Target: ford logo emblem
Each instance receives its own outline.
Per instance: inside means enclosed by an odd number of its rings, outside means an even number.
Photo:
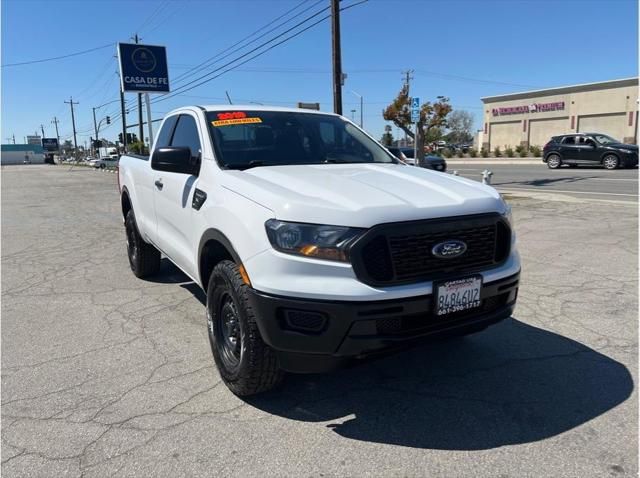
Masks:
[[[445,259],[458,257],[465,253],[467,249],[467,245],[463,241],[457,240],[449,240],[436,244],[432,249],[432,254],[439,258]]]

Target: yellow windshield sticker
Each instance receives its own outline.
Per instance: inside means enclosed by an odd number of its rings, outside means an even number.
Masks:
[[[211,124],[216,127],[233,125],[242,124],[260,123],[262,122],[261,118],[253,117],[255,118],[242,118],[228,119],[211,121]]]

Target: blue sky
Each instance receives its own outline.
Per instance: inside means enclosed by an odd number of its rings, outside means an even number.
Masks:
[[[447,95],[455,109],[465,109],[476,115],[476,127],[481,123],[481,97],[524,90],[637,76],[638,72],[638,9],[636,0],[536,0],[371,0],[341,13],[343,69],[348,75],[344,90],[344,115],[359,117],[359,100],[352,90],[364,96],[364,127],[379,138],[385,125],[380,112],[397,93],[402,83],[401,70],[413,69],[412,93],[426,99]],[[120,41],[125,42],[137,31],[144,43],[167,45],[172,90],[180,86],[179,76],[301,3],[285,20],[308,9],[298,21],[328,5],[329,1],[304,0],[132,0],[3,0],[2,5],[2,65],[69,54]],[[76,115],[79,145],[93,135],[92,108],[118,98],[115,46],[62,60],[2,68],[2,142],[15,133],[17,143],[44,125],[46,136],[55,136],[53,117],[59,118],[61,139],[71,139],[71,114],[65,100],[77,100]],[[281,106],[295,106],[297,101],[321,102],[321,109],[332,111],[330,24],[326,21],[260,57],[200,87],[152,105],[153,118],[182,105],[226,103],[225,90],[236,103],[253,101]],[[121,126],[119,119],[99,135],[115,139]],[[98,109],[98,118],[119,112],[118,102]],[[137,122],[134,94],[126,94],[131,106],[128,124]],[[341,0],[344,7],[358,0]],[[284,26],[261,41],[281,32]],[[244,49],[225,61],[244,53]]]

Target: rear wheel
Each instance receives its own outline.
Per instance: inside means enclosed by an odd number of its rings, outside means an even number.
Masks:
[[[101,168],[99,169],[105,169],[105,167],[106,167],[104,163],[101,163],[99,167]]]
[[[552,169],[556,169],[560,167],[562,163],[560,156],[555,154],[552,154],[548,156],[547,160],[547,164],[548,168]]]
[[[612,170],[618,168],[619,164],[619,160],[618,157],[612,154],[609,154],[603,158],[603,164],[604,168],[608,170]]]
[[[131,269],[136,277],[143,278],[156,274],[160,268],[161,254],[155,247],[145,242],[138,231],[133,210],[128,211],[125,220],[125,225],[127,245],[127,251]]]
[[[234,262],[226,260],[219,263],[213,270],[207,289],[207,312],[208,332],[213,356],[222,379],[230,390],[238,396],[248,396],[267,391],[275,387],[282,381],[283,373],[280,369],[276,355],[263,341],[257,326],[255,314],[249,303],[247,286],[243,281],[237,266]]]

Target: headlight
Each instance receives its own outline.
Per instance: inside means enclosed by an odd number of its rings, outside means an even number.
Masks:
[[[265,224],[267,235],[273,247],[281,252],[328,260],[345,262],[349,261],[348,252],[349,247],[365,230],[340,226],[318,225],[279,221],[275,219],[270,219]]]

